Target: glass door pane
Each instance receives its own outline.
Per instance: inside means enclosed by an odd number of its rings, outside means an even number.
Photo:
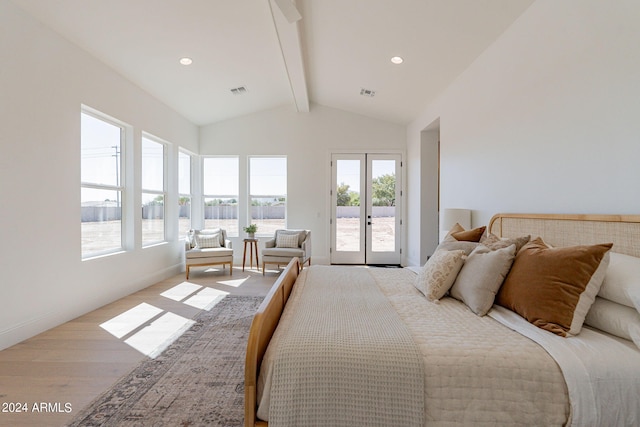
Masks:
[[[361,264],[365,262],[364,255],[365,238],[364,233],[364,195],[363,191],[364,185],[365,160],[364,155],[334,155],[332,160],[333,168],[333,190],[332,205],[333,209],[332,222],[332,243],[331,262],[345,264]]]
[[[372,160],[371,174],[372,178],[372,205],[371,209],[372,215],[372,235],[371,248],[373,252],[386,252],[395,250],[395,237],[396,229],[395,225],[396,211],[395,203],[396,195],[396,185],[395,164],[395,160]]]
[[[341,251],[358,251],[360,246],[360,190],[359,186],[361,163],[359,160],[337,160],[337,166],[338,184],[336,189],[337,195],[336,218],[336,250]]]
[[[367,243],[367,252],[366,256],[367,264],[400,264],[400,211],[399,207],[400,197],[400,155],[386,155],[368,154],[367,159],[368,176],[367,181]]]

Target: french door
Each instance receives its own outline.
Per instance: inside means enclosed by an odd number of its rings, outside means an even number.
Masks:
[[[331,226],[331,264],[400,264],[401,256],[401,177],[401,156],[397,154],[332,154],[332,190],[331,195],[332,203]]]

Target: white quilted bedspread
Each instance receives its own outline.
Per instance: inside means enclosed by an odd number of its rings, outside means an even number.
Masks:
[[[557,426],[565,424],[569,417],[569,402],[564,378],[557,364],[542,347],[489,317],[478,317],[460,302],[446,297],[437,304],[428,302],[412,285],[415,275],[411,270],[372,268],[371,272],[381,289],[399,314],[421,352],[425,370],[425,425],[432,426],[470,425],[498,425]],[[278,327],[264,359],[258,382],[258,418],[268,421],[273,353],[272,347],[278,346],[281,331]],[[298,296],[295,287],[289,302],[294,304]],[[286,309],[281,322],[286,322],[290,314]]]

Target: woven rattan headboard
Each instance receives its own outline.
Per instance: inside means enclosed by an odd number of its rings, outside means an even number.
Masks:
[[[640,215],[574,215],[552,214],[496,214],[491,220],[488,227],[490,232],[501,237],[515,237],[529,234],[533,237],[542,237],[544,241],[553,246],[567,246],[589,244],[607,243],[612,242],[614,245],[611,251],[640,257]]]

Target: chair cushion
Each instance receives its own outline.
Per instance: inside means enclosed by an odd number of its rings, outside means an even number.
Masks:
[[[229,256],[233,256],[233,250],[225,248],[195,248],[186,252],[186,258],[190,259],[199,258],[224,257]]]
[[[300,257],[304,255],[303,249],[293,248],[265,248],[262,252],[263,257],[267,257],[271,256],[276,257]]]

